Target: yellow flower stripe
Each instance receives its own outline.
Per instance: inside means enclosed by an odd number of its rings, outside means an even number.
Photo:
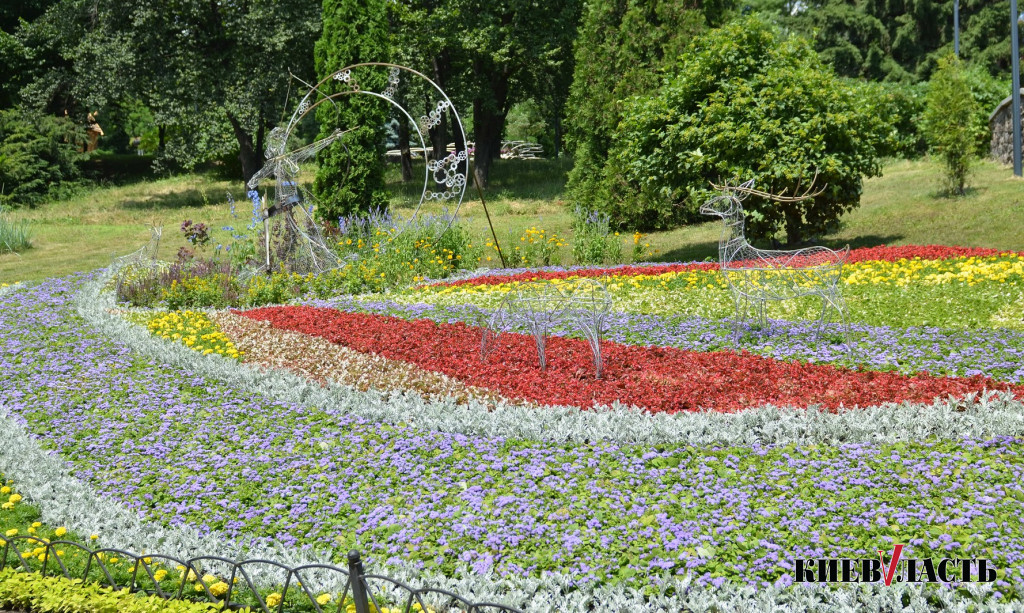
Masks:
[[[192,311],[173,311],[166,313],[158,314],[152,317],[147,324],[147,329],[153,334],[169,340],[180,342],[190,348],[206,355],[216,353],[234,359],[240,359],[243,355],[223,332],[204,313]]]
[[[1024,280],[1024,257],[1016,255],[1005,256],[971,257],[962,257],[934,260],[926,260],[918,258],[897,260],[893,262],[883,261],[872,261],[860,262],[849,266],[844,276],[845,283],[852,285],[863,284],[892,284],[898,286],[904,286],[913,283],[922,283],[928,285],[937,285],[953,283],[965,283],[971,286],[981,282],[993,282],[1002,283]]]
[[[1015,255],[982,257],[961,257],[935,260],[905,259],[890,262],[877,260],[857,262],[846,265],[843,271],[843,282],[848,285],[885,284],[903,286],[913,283],[932,285],[955,283],[976,284],[982,282],[1018,282],[1024,280],[1024,257]],[[725,282],[720,272],[716,270],[671,272],[653,275],[630,275],[614,274],[599,278],[611,291],[638,289],[681,290],[703,288],[725,288]],[[420,297],[439,297],[456,294],[483,297],[509,293],[522,283],[512,282],[489,285],[425,286],[412,291]],[[567,278],[548,281],[555,285],[567,284],[581,277],[574,275]],[[767,283],[774,274],[770,271],[758,271],[759,279]]]

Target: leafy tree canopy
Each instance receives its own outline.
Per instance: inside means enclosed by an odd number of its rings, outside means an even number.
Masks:
[[[644,228],[663,228],[698,218],[697,209],[711,194],[710,182],[754,179],[759,190],[792,193],[818,172],[818,185],[828,186],[820,196],[797,204],[747,200],[749,236],[767,238],[785,229],[788,243],[797,243],[809,236],[825,232],[836,223],[841,214],[859,205],[863,177],[881,173],[879,154],[886,150],[889,125],[859,102],[859,93],[834,75],[802,37],[785,37],[761,18],[745,18],[696,38],[672,67],[672,76],[655,92],[630,99],[613,138],[609,163],[602,173],[602,186],[609,199],[596,202],[620,225]]]

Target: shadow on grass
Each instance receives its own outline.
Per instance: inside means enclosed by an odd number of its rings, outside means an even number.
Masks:
[[[874,247],[888,245],[896,241],[902,240],[905,236],[901,234],[891,234],[889,235],[866,235],[860,236],[850,239],[826,238],[815,244],[819,244],[834,249],[840,249],[848,244],[851,249]]]
[[[558,159],[517,160],[496,160],[491,167],[488,187],[483,190],[485,199],[489,202],[499,200],[554,200],[563,197],[568,172],[572,167],[572,161],[565,156]],[[393,204],[405,209],[417,203],[423,191],[424,165],[423,160],[413,160],[413,180],[403,183],[400,178],[400,170],[397,164],[389,164],[386,171],[386,183]],[[469,177],[465,195],[466,200],[475,200],[479,198],[473,178]],[[434,181],[428,180],[426,189],[437,191]]]
[[[184,190],[150,196],[140,199],[128,199],[123,201],[121,205],[124,209],[135,210],[179,209],[206,206],[224,201],[223,194],[217,190],[203,190],[195,188],[190,188]]]
[[[89,159],[82,162],[81,167],[84,176],[89,179],[103,183],[115,185],[124,185],[146,181],[155,178],[156,174],[152,171],[153,156],[149,155],[140,156],[132,154],[93,154]]]

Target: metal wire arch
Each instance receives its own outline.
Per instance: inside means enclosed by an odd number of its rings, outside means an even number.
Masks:
[[[384,100],[400,110],[415,127],[422,148],[426,149],[426,141],[419,124],[405,108],[392,98],[381,93],[361,89],[357,83],[350,89],[328,94],[321,90],[323,86],[347,72],[351,75],[354,69],[378,67],[408,72],[418,77],[433,87],[448,110],[453,114],[461,141],[465,148],[466,136],[462,121],[455,106],[447,95],[437,84],[424,74],[411,68],[391,63],[379,62],[365,62],[350,65],[335,71],[312,86],[300,100],[285,128],[285,143],[299,122],[325,102],[337,105],[337,100],[345,96],[356,94],[364,94]],[[462,205],[469,178],[469,168],[468,149],[464,149],[466,156],[466,173],[459,190],[457,202],[441,234],[449,229]],[[431,178],[429,164],[425,164],[424,187],[419,200],[409,219],[415,218],[427,197],[428,187]],[[320,96],[315,101],[309,102],[312,96]],[[404,225],[398,232],[404,231]]]

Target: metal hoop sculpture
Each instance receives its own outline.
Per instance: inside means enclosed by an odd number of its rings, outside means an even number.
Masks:
[[[706,202],[700,209],[702,214],[717,216],[723,218],[723,230],[719,244],[720,269],[733,296],[736,313],[733,329],[734,339],[738,341],[740,323],[753,316],[761,326],[767,326],[766,305],[768,300],[778,301],[816,294],[822,299],[822,310],[818,320],[819,329],[835,314],[842,325],[849,345],[849,337],[845,303],[839,285],[843,267],[849,257],[849,246],[837,251],[821,246],[816,246],[795,250],[766,250],[755,248],[747,242],[744,232],[745,218],[742,202],[748,195],[753,194],[781,201],[796,201],[814,196],[807,193],[796,197],[775,196],[753,189],[753,179],[738,186],[714,186],[725,193]]]
[[[287,144],[300,122],[324,104],[337,105],[338,101],[349,95],[365,95],[379,99],[393,106],[414,127],[422,149],[427,149],[427,132],[440,124],[444,113],[451,113],[457,143],[462,143],[462,150],[438,155],[425,164],[423,189],[418,204],[405,221],[413,221],[426,201],[437,202],[449,217],[440,234],[448,230],[462,203],[467,183],[469,165],[465,131],[453,103],[439,86],[420,72],[396,64],[371,62],[351,65],[336,71],[309,88],[287,122],[271,132],[266,149],[267,163],[247,184],[254,191],[263,178],[273,177],[275,181],[275,203],[267,209],[265,221],[278,214],[284,214],[291,231],[308,245],[301,251],[308,254],[318,272],[334,267],[340,263],[319,234],[319,228],[309,232],[302,227],[316,228],[316,224],[302,223],[295,219],[296,215],[309,218],[310,206],[296,206],[305,201],[314,202],[312,196],[298,185],[299,162],[311,157],[343,136],[347,131],[339,128],[327,137],[295,151],[287,152]],[[428,110],[417,118],[396,98],[404,78],[418,81],[426,85],[431,97]],[[388,69],[387,86],[380,92],[363,89],[361,82],[366,81],[365,76],[380,69]],[[325,92],[326,84],[336,81],[341,89],[333,93]],[[268,241],[265,268],[270,268],[269,226],[266,226]]]

